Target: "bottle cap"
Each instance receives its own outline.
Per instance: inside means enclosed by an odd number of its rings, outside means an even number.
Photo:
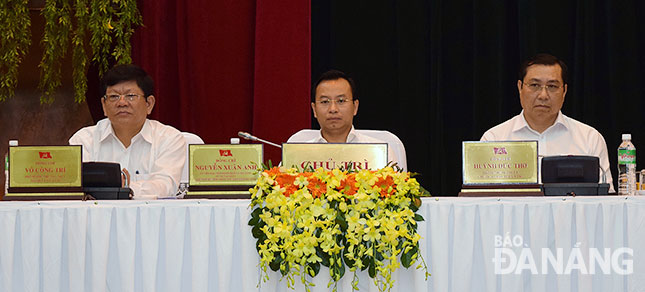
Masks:
[[[240,139],[238,138],[230,138],[230,144],[240,144]]]
[[[9,140],[9,146],[18,146],[18,140]]]
[[[622,134],[622,140],[631,140],[631,134]]]

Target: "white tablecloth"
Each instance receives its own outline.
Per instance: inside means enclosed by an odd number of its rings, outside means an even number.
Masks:
[[[0,202],[0,291],[289,291],[278,273],[272,273],[270,281],[261,283],[255,241],[247,224],[250,212],[247,200],[169,200],[148,202],[130,201],[64,202]],[[422,271],[402,268],[394,275],[396,282],[393,291],[645,291],[645,197],[570,197],[558,198],[424,198],[420,212],[426,220],[418,226],[422,237],[421,250],[432,275],[426,282]],[[598,264],[594,273],[590,273],[589,255],[592,250],[617,256],[616,267],[603,272]],[[541,262],[546,250],[555,255],[561,252],[563,269],[549,268],[543,274]],[[313,291],[328,291],[326,269],[322,269]],[[377,291],[366,274],[359,274],[361,291]],[[338,287],[338,291],[350,291],[352,274],[347,273]],[[532,274],[529,253],[534,260],[537,273]],[[510,265],[513,256],[517,259],[516,269]],[[629,260],[633,261],[632,272],[627,269]],[[503,260],[497,271],[494,263]],[[581,257],[571,256],[580,251]]]

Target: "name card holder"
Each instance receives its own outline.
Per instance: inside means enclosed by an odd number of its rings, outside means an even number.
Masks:
[[[282,165],[288,168],[294,167],[301,171],[310,167],[314,169],[321,167],[327,170],[338,169],[379,169],[388,165],[388,145],[385,143],[284,143],[282,146]]]
[[[189,184],[188,191],[184,198],[189,199],[205,198],[210,199],[250,199],[249,189],[253,187],[257,181],[259,174],[259,169],[263,160],[263,144],[205,144],[203,145],[189,145]]]
[[[462,163],[463,179],[462,190],[458,195],[471,197],[480,196],[543,196],[544,194],[538,180],[538,141],[513,141],[477,142],[464,141],[462,145]]]
[[[8,200],[79,200],[84,198],[81,174],[82,153],[81,146],[9,146],[9,188],[3,199]]]

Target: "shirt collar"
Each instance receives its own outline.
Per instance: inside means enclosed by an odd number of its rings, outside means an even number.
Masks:
[[[346,143],[351,143],[356,142],[354,141],[358,139],[358,135],[353,126],[352,124],[352,127],[349,133],[348,134],[346,141]]]
[[[525,128],[535,132],[528,124],[524,116],[524,111],[523,109],[519,115],[519,119],[517,119],[513,126],[512,131],[514,132],[519,131]],[[570,128],[569,127],[568,123],[561,111],[559,111],[555,121],[554,124],[549,127],[545,130],[545,132],[557,125],[561,125],[562,126],[566,129]]]
[[[133,141],[138,135],[141,135],[144,140],[150,143],[152,143],[152,132],[149,120],[147,119],[146,119],[143,126],[141,130],[138,134],[133,137]],[[116,139],[118,139],[111,124],[107,119],[106,117],[107,122],[105,123],[106,127],[102,132],[100,139],[101,142],[105,140],[107,137],[112,136]]]
[[[152,131],[149,120],[147,119],[146,119],[142,128],[138,135],[140,134],[144,140],[150,143],[152,143],[153,138]]]
[[[105,119],[99,122],[100,125],[103,121],[103,127],[104,127],[101,132],[100,141],[102,142],[107,138],[112,135],[115,139],[116,137],[110,121],[106,118]]]
[[[358,138],[358,135],[353,126],[352,124],[352,127],[346,139],[346,143],[351,143]],[[318,133],[318,138],[317,136],[316,142],[328,143],[327,142],[322,135],[322,128]]]

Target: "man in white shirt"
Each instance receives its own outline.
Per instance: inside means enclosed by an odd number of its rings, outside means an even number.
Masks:
[[[600,157],[600,182],[603,182],[603,173],[610,186],[610,192],[614,191],[609,164],[607,147],[603,136],[594,128],[566,116],[560,112],[567,90],[567,67],[565,63],[554,56],[546,54],[538,54],[523,63],[517,85],[523,110],[520,114],[505,122],[492,128],[483,134],[481,141],[538,140],[539,157],[559,155],[586,155]]]
[[[353,126],[353,117],[357,114],[359,103],[356,87],[353,80],[343,72],[335,70],[331,70],[322,74],[313,87],[311,106],[314,115],[321,127],[319,134],[311,139],[304,141],[291,138],[286,142],[323,143],[387,143],[384,141],[358,133]],[[398,162],[399,160],[392,149],[392,146],[388,146],[388,160]]]
[[[106,72],[101,82],[102,96],[101,103],[106,119],[99,121],[97,125],[83,128],[76,132],[69,140],[69,145],[83,145],[83,161],[119,162],[124,171],[123,186],[129,182],[129,186],[133,191],[135,199],[152,199],[176,195],[186,157],[186,143],[182,134],[176,129],[154,120],[147,119],[155,104],[155,98],[153,94],[154,84],[149,75],[140,67],[133,65],[119,65]]]

